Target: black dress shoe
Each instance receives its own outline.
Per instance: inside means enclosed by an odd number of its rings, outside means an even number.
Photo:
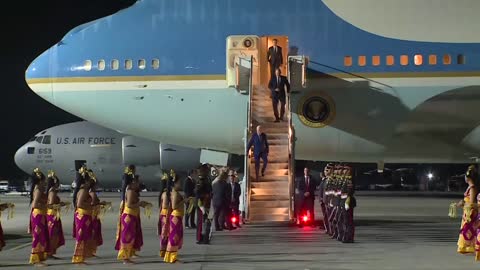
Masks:
[[[215,231],[223,231],[223,229],[215,229]]]
[[[281,120],[277,119],[273,122],[277,123],[280,122],[280,121]]]

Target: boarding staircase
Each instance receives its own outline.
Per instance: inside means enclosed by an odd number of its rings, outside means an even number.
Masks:
[[[238,57],[235,61],[235,87],[241,94],[248,95],[249,99],[247,106],[248,114],[245,133],[245,148],[258,125],[262,125],[262,130],[267,136],[269,147],[268,165],[264,176],[259,175],[257,180],[255,173],[255,161],[251,153],[245,157],[245,170],[246,180],[244,186],[246,191],[245,205],[246,219],[251,222],[294,221],[294,159],[295,131],[292,120],[290,97],[287,95],[285,114],[285,121],[275,122],[270,91],[264,83],[254,83],[255,69],[253,57],[246,58]],[[304,56],[288,57],[288,78],[292,87],[292,92],[306,86],[306,62]]]
[[[249,220],[254,221],[288,221],[290,218],[289,211],[290,207],[289,188],[289,161],[290,157],[289,148],[289,121],[284,121],[275,123],[269,89],[263,86],[257,86],[253,88],[251,102],[251,124],[252,132],[255,132],[256,126],[261,125],[263,131],[267,136],[269,144],[269,154],[268,158],[269,162],[264,176],[259,175],[259,179],[256,179],[255,172],[255,162],[254,158],[250,158],[250,195]]]

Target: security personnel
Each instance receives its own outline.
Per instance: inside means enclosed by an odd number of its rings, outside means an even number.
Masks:
[[[324,169],[324,174],[321,180],[319,187],[319,199],[322,212],[323,216],[323,228],[329,235],[329,229],[328,214],[327,209],[328,205],[328,194],[327,196],[328,189],[328,185],[329,179],[331,174],[332,164],[328,163]],[[320,226],[320,229],[322,229],[322,226]]]
[[[327,232],[331,237],[333,234],[332,223],[330,218],[332,214],[333,210],[332,197],[333,199],[333,188],[335,173],[335,169],[334,165],[332,165],[330,175],[327,179],[326,186],[325,197],[326,195],[326,202],[327,222],[328,226],[327,228]]]
[[[209,216],[210,212],[212,193],[212,186],[211,182],[209,178],[209,169],[207,164],[203,164],[197,169],[198,179],[195,188],[195,194],[197,202],[197,244],[209,244],[211,236],[211,220]]]
[[[338,211],[339,201],[338,192],[340,172],[340,165],[336,165],[335,168],[335,173],[333,181],[332,190],[332,197],[331,199],[332,211],[330,215],[330,222],[332,230],[332,239],[337,238],[338,234],[337,228],[338,215]]]
[[[346,214],[345,203],[348,196],[347,193],[347,174],[348,168],[347,166],[343,166],[339,188],[339,194],[340,198],[339,203],[339,208],[338,216],[337,229],[338,233],[337,240],[342,241],[344,237],[345,229],[345,216]]]
[[[344,218],[345,224],[344,235],[342,239],[342,243],[354,243],[354,234],[355,230],[354,219],[354,212],[353,210],[356,206],[356,200],[354,196],[354,187],[352,173],[352,168],[348,168],[346,176],[346,188],[347,192],[346,193],[347,197],[345,202],[345,206]]]

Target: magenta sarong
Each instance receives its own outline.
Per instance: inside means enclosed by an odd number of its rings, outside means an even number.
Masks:
[[[140,210],[131,208],[125,206],[125,207],[121,216],[119,232],[115,248],[118,252],[117,260],[128,260],[135,255],[135,252],[140,250],[143,245],[143,236],[141,227],[140,214]]]
[[[93,252],[90,248],[89,243],[93,237],[93,230],[92,211],[79,208],[76,209],[75,216],[75,235],[76,243],[74,253],[72,260],[73,263],[84,263],[85,259],[93,256]]]
[[[169,214],[169,210],[167,209],[162,209],[159,220],[158,227],[159,236],[160,244],[160,251],[159,255],[163,258],[167,249],[169,234],[169,218],[168,220]]]
[[[48,234],[49,234],[50,246],[50,251],[47,255],[52,255],[56,254],[57,249],[62,246],[65,245],[65,240],[61,220],[57,213],[58,210],[50,209],[47,212]]]
[[[176,210],[174,210],[170,216],[169,222],[170,226],[170,229],[166,254],[165,253],[164,261],[168,263],[176,263],[178,255],[178,251],[182,248],[183,242],[183,212]]]
[[[39,263],[45,261],[50,250],[49,241],[46,210],[34,208],[31,213],[30,224],[30,231],[32,235],[32,247],[30,259],[30,264],[34,264]]]

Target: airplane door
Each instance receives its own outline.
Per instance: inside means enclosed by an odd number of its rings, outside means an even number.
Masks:
[[[78,171],[83,165],[87,163],[87,161],[85,160],[76,160],[74,161],[75,167],[75,171]]]
[[[307,88],[306,81],[306,76],[307,72],[308,60],[305,56],[288,56],[288,78],[293,92],[298,91],[303,88]]]

